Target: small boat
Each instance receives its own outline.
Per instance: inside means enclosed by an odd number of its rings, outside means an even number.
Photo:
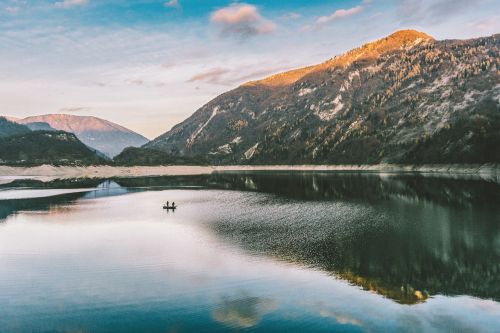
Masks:
[[[178,207],[175,204],[171,205],[169,205],[165,204],[164,206],[163,204],[163,209],[170,210],[174,210]]]

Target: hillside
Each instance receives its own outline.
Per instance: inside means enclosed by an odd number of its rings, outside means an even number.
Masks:
[[[48,123],[42,122],[33,122],[29,123],[26,123],[26,125],[30,130],[35,131],[56,131],[56,129],[52,128]]]
[[[1,117],[0,118],[0,138],[2,138],[14,135],[29,133],[31,130],[27,127],[8,120],[7,118]]]
[[[113,159],[114,165],[127,166],[135,166],[176,165],[205,165],[209,162],[202,158],[195,158],[173,155],[153,149],[129,147],[127,148]]]
[[[500,162],[500,55],[500,35],[476,39],[437,41],[423,33],[406,29],[348,52],[320,64],[272,76],[263,80],[250,82],[220,96],[203,106],[187,119],[145,146],[181,156],[205,156],[216,164],[365,164],[388,163],[477,163]]]
[[[99,118],[87,116],[79,116],[60,114],[48,114],[50,115],[35,116],[17,120],[18,123],[30,126],[40,126],[40,123],[46,123],[50,127],[57,130],[73,133],[85,144],[105,154],[110,157],[114,157],[127,147],[138,147],[143,145],[149,141],[145,137],[126,128],[108,121]]]
[[[101,164],[106,161],[99,157],[78,139],[74,134],[61,131],[36,131],[23,134],[0,138],[0,164],[9,165],[39,165],[43,164],[62,165],[82,165]]]

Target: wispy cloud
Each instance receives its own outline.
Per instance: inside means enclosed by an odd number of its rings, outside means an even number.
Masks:
[[[165,7],[179,9],[181,8],[180,2],[177,0],[170,0],[164,3],[164,5]]]
[[[487,35],[497,33],[500,31],[500,17],[499,15],[495,15],[487,18],[483,18],[479,20],[468,23],[467,26],[471,28],[470,29],[475,31],[479,34],[483,35]]]
[[[6,8],[5,6],[5,11],[10,14],[16,14],[18,13],[20,8],[19,7],[11,6],[7,6]]]
[[[213,83],[220,84],[224,81],[223,79],[225,75],[231,72],[231,70],[223,68],[213,68],[211,69],[200,73],[195,75],[188,80],[187,82],[200,82],[198,81],[209,83]]]
[[[421,24],[426,22],[435,23],[442,21],[444,17],[447,17],[461,13],[468,9],[478,5],[485,0],[478,0],[474,1],[466,0],[403,0],[399,6],[399,15],[403,23],[408,23],[412,24],[417,23]]]
[[[355,16],[361,13],[365,8],[367,6],[373,1],[369,0],[363,0],[360,5],[354,7],[338,9],[329,15],[322,16],[318,17],[312,25],[307,25],[302,28],[302,32],[303,31],[319,30],[332,23],[349,17]]]
[[[281,16],[280,18],[286,20],[295,20],[301,18],[302,16],[301,14],[294,12],[290,12]]]
[[[59,109],[59,112],[64,113],[74,113],[83,112],[87,112],[93,109],[90,107],[67,107]]]
[[[8,0],[6,1],[5,2],[5,7],[3,8],[7,13],[11,15],[15,15],[18,14],[28,6],[28,2],[25,0]]]
[[[89,2],[89,0],[64,0],[62,1],[57,2],[53,5],[58,8],[63,8],[65,9],[73,7],[82,6],[87,5]]]
[[[333,13],[330,15],[326,16],[322,16],[317,19],[316,22],[319,25],[324,25],[343,18],[353,16],[358,14],[362,12],[363,11],[363,7],[361,6],[357,6],[352,8],[346,9],[341,9],[337,10]]]
[[[260,13],[257,7],[249,4],[241,3],[235,3],[211,13],[211,22],[217,25],[222,29],[222,33],[226,35],[235,35],[241,37],[249,37],[257,35],[273,33],[276,29],[276,24],[269,20],[266,20]]]
[[[199,82],[229,86],[243,83],[250,80],[261,79],[269,75],[285,70],[290,68],[283,66],[271,66],[273,67],[258,68],[250,69],[246,71],[242,71],[240,67],[231,69],[218,67],[196,74],[187,81],[188,83]],[[248,68],[251,66],[246,66],[244,67]]]

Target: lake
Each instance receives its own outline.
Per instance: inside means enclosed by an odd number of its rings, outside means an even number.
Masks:
[[[63,180],[47,182],[18,179],[0,186],[0,332],[302,332],[500,332],[500,183],[495,179],[442,178],[431,175],[358,173],[282,172],[227,173],[200,176]],[[178,208],[175,212],[163,210],[161,205],[168,200],[177,202]]]

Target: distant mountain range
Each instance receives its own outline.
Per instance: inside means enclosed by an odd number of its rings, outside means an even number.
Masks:
[[[20,165],[25,166],[46,164],[61,165],[79,165],[102,164],[108,162],[104,158],[81,142],[75,134],[62,131],[51,130],[49,131],[40,130],[32,131],[26,126],[15,123],[8,120],[0,116],[0,164],[11,165]]]
[[[2,117],[0,117],[0,138],[10,137],[8,136],[23,134],[28,133],[31,131],[27,126],[21,125],[11,121],[6,118]]]
[[[8,119],[27,126],[33,130],[56,130],[74,133],[84,144],[97,150],[112,158],[120,153],[125,147],[139,147],[147,143],[149,140],[141,135],[126,128],[103,119],[87,116],[78,116],[62,114],[47,114],[49,115],[36,116],[19,119],[10,117]]]
[[[73,133],[57,130],[44,122],[28,122],[24,125],[16,123],[20,119],[0,117],[0,165],[21,166],[32,166],[45,164],[58,165],[100,165],[100,164],[125,166],[142,165],[198,165],[207,164],[207,161],[201,158],[174,156],[164,152],[152,149],[130,147],[126,148],[112,160],[101,152],[85,144]]]
[[[428,35],[412,30],[404,30],[331,59],[321,64],[275,75],[259,81],[249,82],[210,101],[187,119],[144,146],[180,156],[202,156],[217,164],[365,164],[388,163],[475,163],[500,162],[500,35],[476,39],[436,41]]]
[[[321,64],[274,75],[262,80],[249,82],[210,101],[187,119],[151,142],[144,137],[126,128],[99,118],[57,114],[29,117],[24,119],[0,118],[0,160],[4,163],[73,163],[103,163],[119,165],[218,164],[365,164],[392,163],[406,164],[443,163],[500,163],[500,35],[474,39],[437,41],[427,34],[412,30],[403,30],[335,57]],[[115,160],[107,162],[101,152]]]

